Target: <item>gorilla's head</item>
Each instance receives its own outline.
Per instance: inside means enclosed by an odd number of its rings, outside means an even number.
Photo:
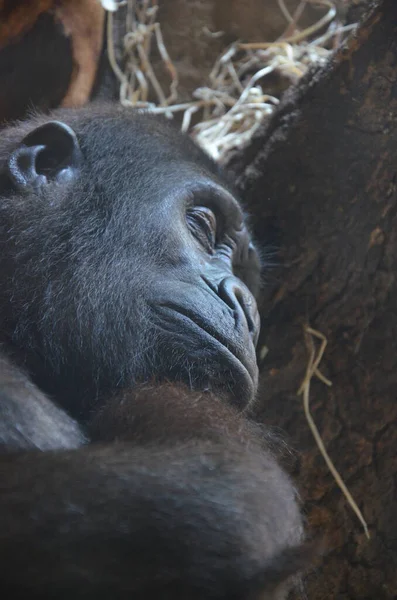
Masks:
[[[0,296],[1,341],[5,349],[26,365],[38,385],[81,417],[105,396],[119,388],[150,379],[183,380],[194,388],[221,390],[242,407],[252,399],[257,386],[257,369],[255,353],[259,322],[255,299],[259,286],[259,262],[234,191],[218,177],[217,168],[196,146],[173,127],[155,117],[112,107],[56,112],[3,130],[0,145],[0,265],[2,277]]]

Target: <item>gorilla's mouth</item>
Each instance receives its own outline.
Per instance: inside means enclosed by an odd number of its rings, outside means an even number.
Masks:
[[[197,363],[197,368],[203,368],[200,352],[205,356],[206,349],[216,350],[216,361],[220,367],[219,378],[212,374],[213,378],[220,381],[225,387],[229,386],[235,397],[238,404],[245,404],[251,400],[257,390],[258,372],[254,344],[250,342],[251,348],[231,343],[231,340],[214,327],[201,315],[184,307],[171,304],[156,305],[156,312],[161,314],[161,322],[155,324],[161,329],[166,332],[168,336],[172,335],[174,340],[177,338],[181,339],[181,344],[186,345],[186,350],[193,366]],[[235,322],[231,314],[231,327],[236,328]],[[222,379],[226,372],[229,376],[228,382]],[[196,347],[192,351],[192,340]],[[250,396],[243,399],[242,396]]]

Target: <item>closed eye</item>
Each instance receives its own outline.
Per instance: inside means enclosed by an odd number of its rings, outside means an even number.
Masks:
[[[189,229],[193,235],[204,249],[208,253],[213,254],[216,245],[217,223],[216,217],[213,211],[206,207],[198,206],[190,209],[187,213],[186,218]]]

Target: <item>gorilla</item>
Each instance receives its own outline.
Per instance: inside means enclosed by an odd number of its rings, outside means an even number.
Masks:
[[[52,120],[43,116],[2,132],[0,155],[0,223],[2,287],[0,293],[1,330],[0,343],[32,374],[33,382],[76,417],[84,419],[114,391],[153,377],[170,380],[181,379],[195,389],[222,389],[241,408],[253,398],[257,383],[255,348],[260,323],[254,298],[259,286],[259,262],[233,191],[220,180],[213,165],[189,140],[153,116],[118,113],[113,109],[84,110],[54,113]]]
[[[158,118],[110,106],[93,106],[78,110],[60,110],[3,129],[0,145],[0,347],[0,592],[44,598],[225,599],[282,599],[314,550],[306,543],[294,487],[278,464],[269,434],[248,421],[242,412],[255,396],[258,374],[255,352],[260,322],[255,299],[260,287],[260,262],[233,187],[223,179],[216,166],[189,139]]]

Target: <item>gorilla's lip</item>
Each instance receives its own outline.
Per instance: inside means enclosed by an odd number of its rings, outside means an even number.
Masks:
[[[166,303],[168,304],[161,304],[156,307],[160,312],[169,316],[177,315],[177,319],[183,318],[185,322],[188,322],[191,327],[198,329],[218,345],[222,346],[222,351],[225,357],[227,357],[229,363],[234,365],[236,371],[243,371],[246,380],[249,381],[249,385],[253,396],[257,387],[258,369],[256,359],[251,362],[245,361],[243,357],[239,356],[239,350],[236,346],[232,349],[224,336],[204,319],[194,312],[184,307]],[[253,355],[255,358],[255,351],[253,350]]]

